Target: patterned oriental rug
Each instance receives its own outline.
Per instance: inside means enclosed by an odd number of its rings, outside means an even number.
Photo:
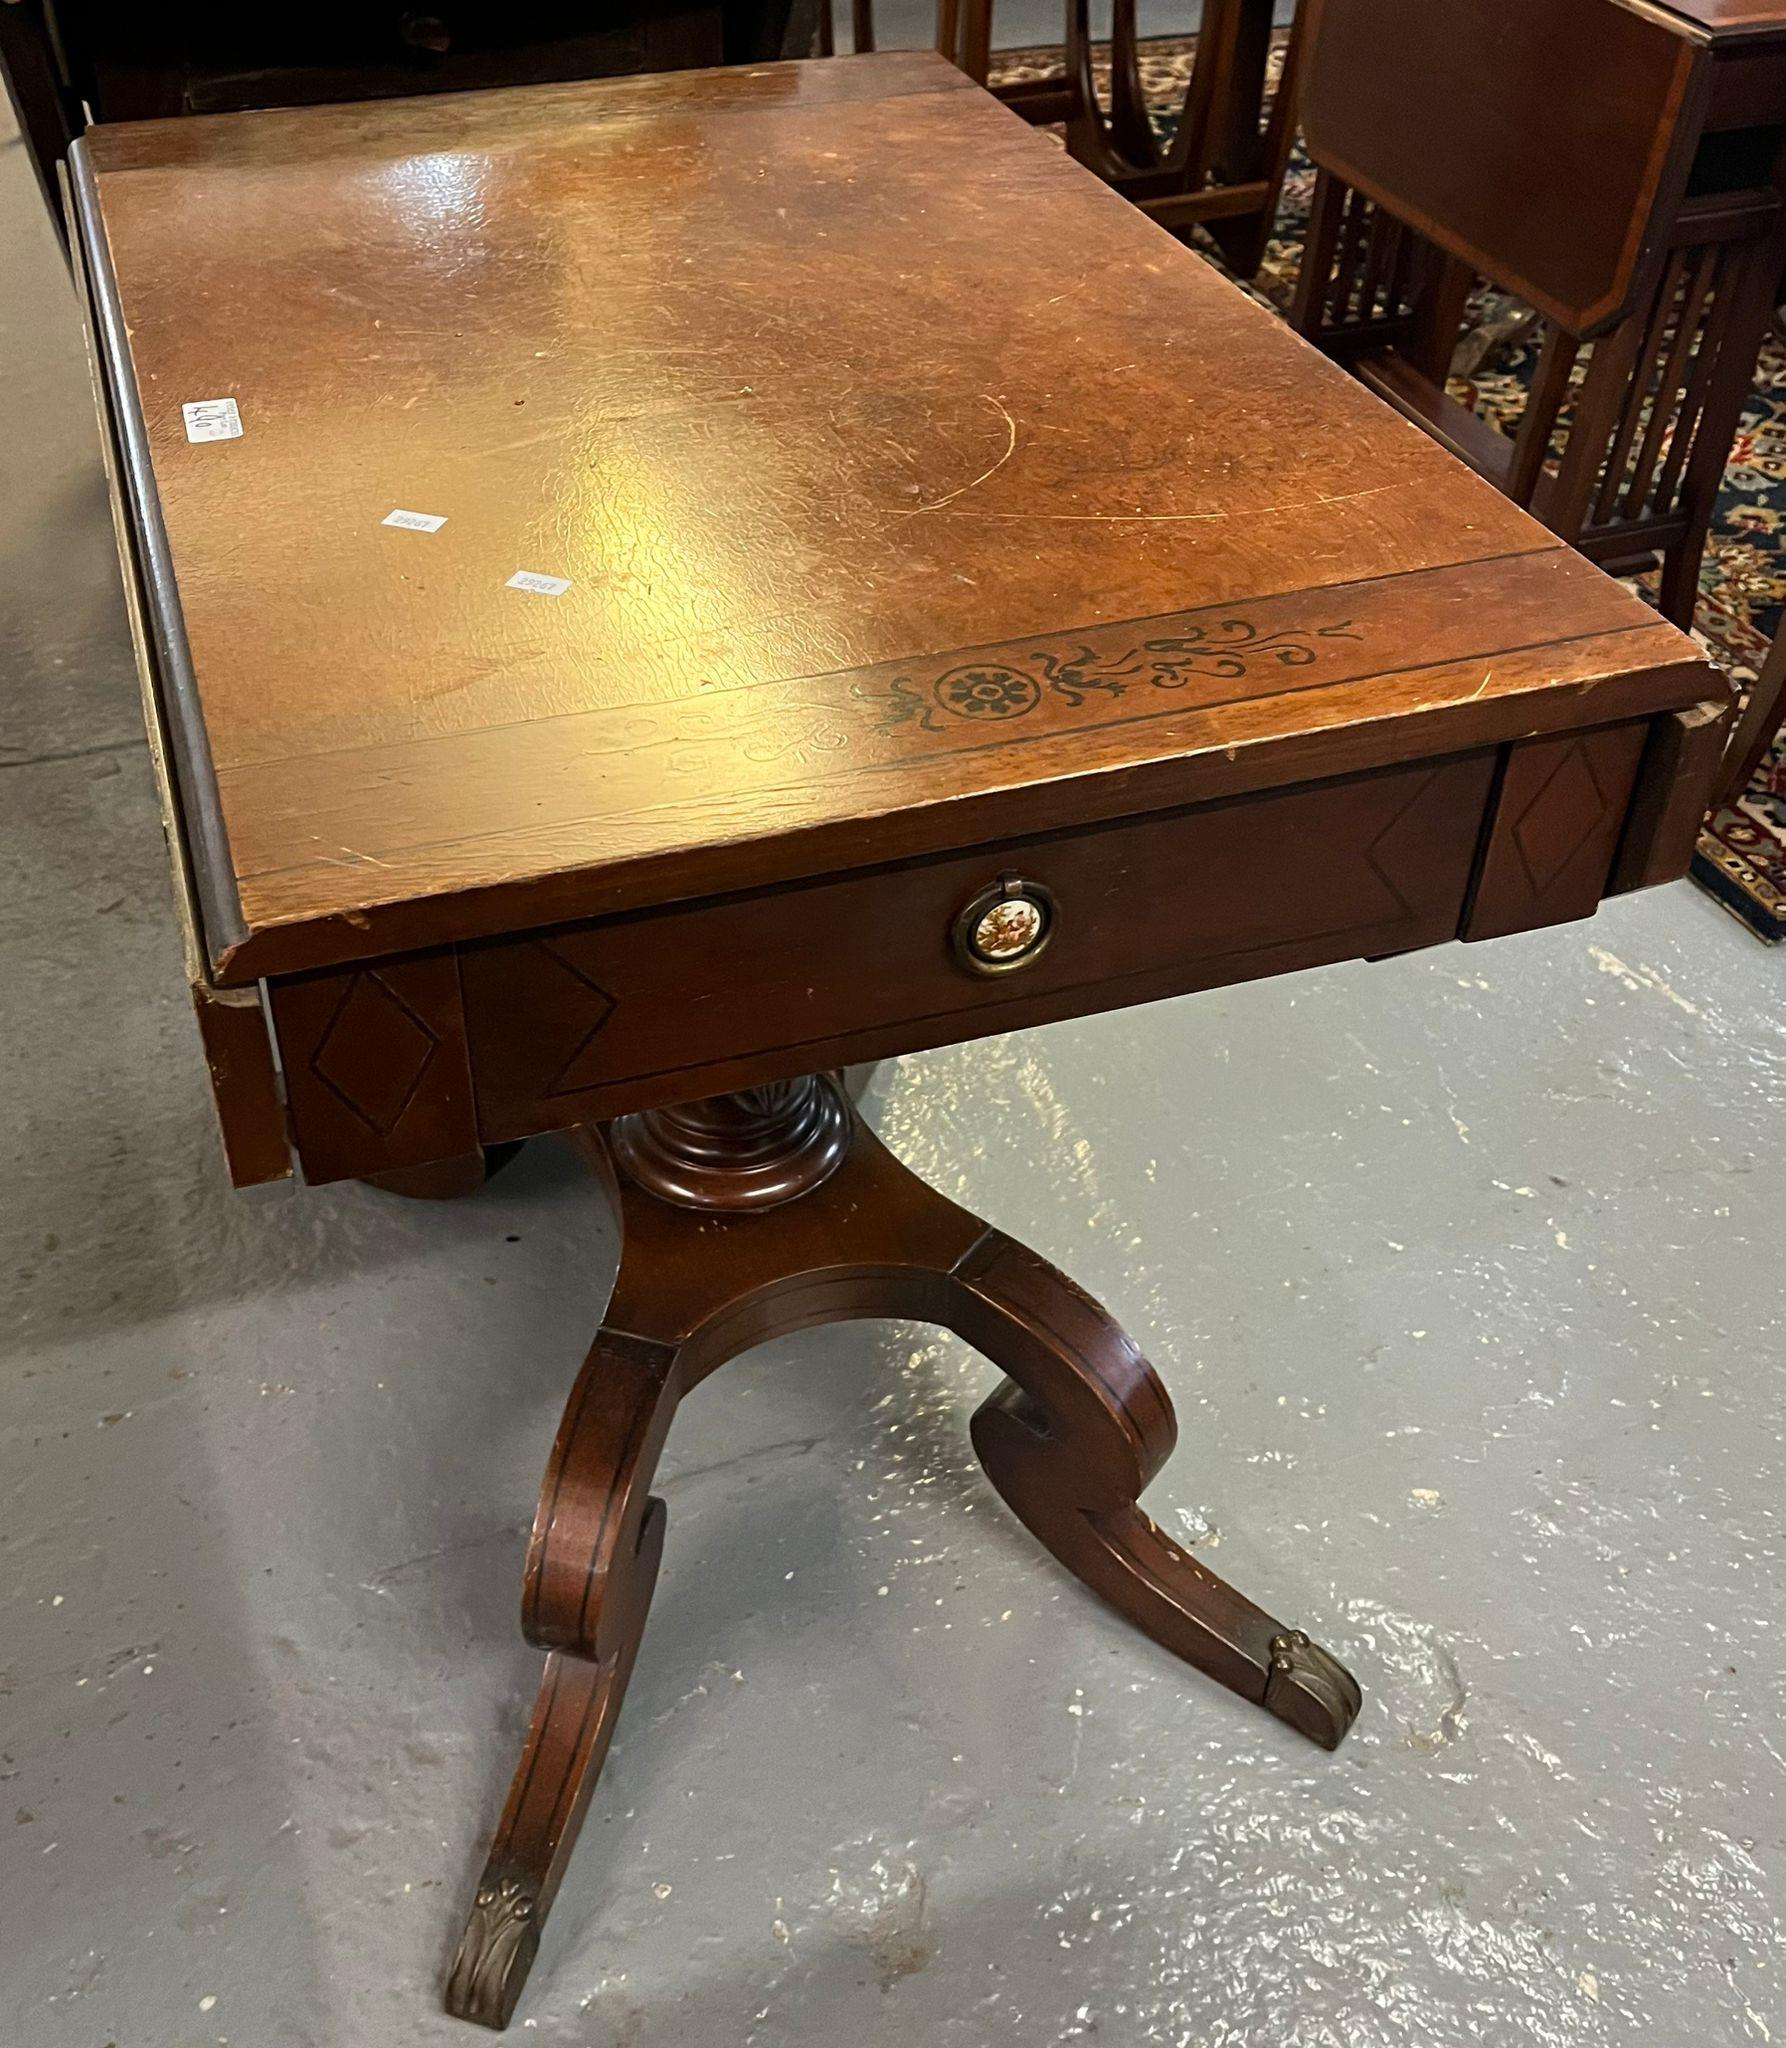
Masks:
[[[1786,341],[1774,334],[1763,351],[1755,391],[1738,436],[1710,539],[1695,627],[1696,637],[1742,688],[1752,683],[1786,611]],[[1775,943],[1786,938],[1786,743],[1783,738],[1735,806],[1719,810],[1705,824],[1694,865],[1694,879],[1761,938]],[[1291,168],[1276,229],[1260,274],[1244,287],[1279,314],[1287,311],[1299,269],[1315,175],[1300,149]],[[1518,422],[1535,366],[1535,349],[1519,342],[1496,351],[1482,374],[1452,383],[1453,394],[1505,428]],[[1142,76],[1150,108],[1161,134],[1170,132],[1182,104],[1195,47],[1194,38],[1152,39],[1143,45]],[[996,52],[991,77],[994,84],[1055,75],[1062,66],[1058,48]],[[1484,322],[1505,314],[1506,303],[1485,296],[1474,312]],[[1219,253],[1199,232],[1194,245],[1221,268]],[[1653,596],[1647,577],[1632,586]]]

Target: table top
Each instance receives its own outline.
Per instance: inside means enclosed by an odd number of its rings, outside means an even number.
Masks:
[[[1716,38],[1740,38],[1786,34],[1786,0],[1659,0],[1664,11],[1680,16],[1707,30]]]
[[[938,58],[886,56],[100,128],[76,151],[76,207],[139,520],[206,952],[219,983],[799,878],[1089,820],[1688,705],[1708,692],[1695,648]]]

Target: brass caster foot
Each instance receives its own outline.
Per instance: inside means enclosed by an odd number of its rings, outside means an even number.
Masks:
[[[1340,1662],[1300,1630],[1288,1630],[1273,1638],[1264,1706],[1279,1718],[1327,1750],[1337,1749],[1360,1710],[1363,1695],[1356,1681]]]

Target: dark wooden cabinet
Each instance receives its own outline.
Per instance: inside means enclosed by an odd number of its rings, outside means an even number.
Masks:
[[[0,0],[0,69],[47,197],[54,200],[55,166],[89,120],[115,122],[264,107],[383,98],[754,61],[781,56],[790,17],[789,0],[435,0],[313,3],[284,9],[206,6],[198,0],[144,7],[121,0]]]
[[[725,53],[719,0],[635,0],[613,7],[576,0],[428,0],[302,6],[276,11],[188,4],[146,8],[112,0],[52,0],[58,45],[67,55],[72,84],[101,120],[139,119],[252,107],[384,97],[719,63]]]

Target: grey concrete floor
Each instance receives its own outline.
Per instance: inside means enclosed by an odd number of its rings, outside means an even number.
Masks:
[[[864,1325],[779,1344],[727,1369],[680,1419],[667,1462],[667,1564],[617,1747],[546,1939],[516,2038],[634,2048],[1038,2048],[1340,2048],[1785,2042],[1781,1230],[1786,1202],[1783,964],[1686,886],[1612,908],[1594,927],[1297,978],[903,1062],[879,1076],[877,1118],[903,1157],[1079,1274],[1149,1343],[1180,1406],[1184,1443],[1149,1502],[1211,1564],[1346,1655],[1369,1697],[1347,1749],[1329,1759],[1131,1634],[1041,1556],[976,1475],[964,1425],[991,1376],[963,1347],[920,1329]],[[235,1198],[223,1184],[183,993],[71,301],[16,148],[0,148],[0,1839],[0,2043],[6,2048],[412,2048],[475,2038],[436,2012],[437,1985],[517,1746],[539,1663],[514,1625],[523,1529],[561,1402],[597,1316],[612,1255],[598,1200],[561,1149],[536,1146],[480,1199],[436,1209],[350,1187]]]

